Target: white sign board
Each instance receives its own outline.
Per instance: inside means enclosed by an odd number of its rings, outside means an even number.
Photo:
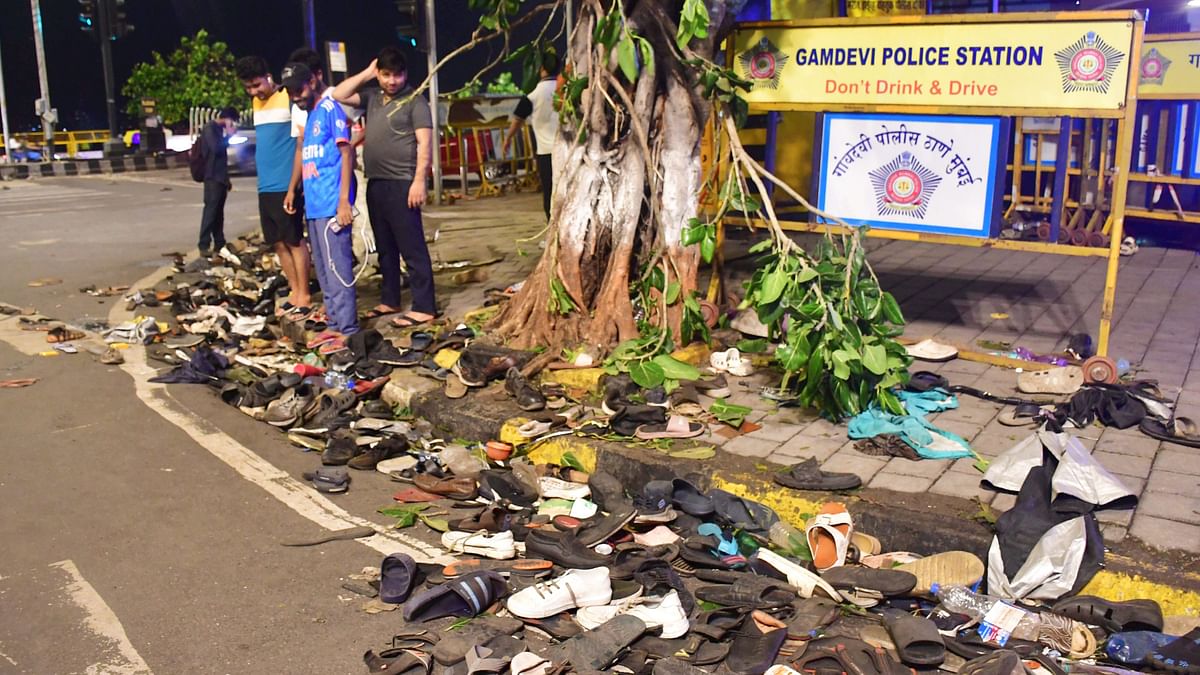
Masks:
[[[330,71],[334,73],[348,73],[347,69],[346,50],[344,42],[331,42],[326,43],[328,44],[328,59]]]
[[[823,124],[818,208],[854,224],[889,229],[981,237],[992,236],[993,207],[1000,126],[998,117],[937,116],[825,113]]]

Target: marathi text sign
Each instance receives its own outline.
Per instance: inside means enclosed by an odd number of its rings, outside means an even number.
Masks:
[[[818,208],[851,223],[889,229],[983,237],[990,237],[993,214],[993,183],[999,139],[1000,118],[855,114],[824,114]]]
[[[1134,25],[1131,21],[1057,21],[1038,23],[986,23],[746,28],[735,34],[735,63],[738,73],[753,83],[745,98],[753,104],[920,105],[1118,110],[1125,102]]]
[[[1147,42],[1143,45],[1139,71],[1138,92],[1139,97],[1182,99],[1191,99],[1200,98],[1200,39],[1184,39]]]

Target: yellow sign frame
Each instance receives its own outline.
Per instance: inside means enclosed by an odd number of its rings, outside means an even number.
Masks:
[[[877,109],[910,105],[999,110],[1008,115],[1013,111],[1088,110],[1105,117],[1119,117],[1125,100],[1123,87],[1136,60],[1132,45],[1135,20],[1127,13],[1100,14],[1103,18],[1086,19],[1076,15],[1052,22],[1020,20],[1029,14],[864,18],[849,24],[815,21],[799,26],[770,22],[739,25],[732,39],[735,70],[754,84],[744,99],[765,109],[826,108],[829,104],[870,106]]]
[[[1123,229],[1138,91],[1138,80],[1132,67],[1125,67],[1124,102],[1115,109],[1079,107],[1032,107],[896,104],[773,102],[750,101],[751,113],[779,111],[994,115],[1018,117],[1079,117],[1114,118],[1118,120],[1116,165],[1119,169],[1113,179],[1111,244],[1108,249],[1080,247],[1047,243],[990,239],[878,229],[869,230],[868,236],[913,241],[1070,255],[1107,257],[1106,280],[1102,299],[1097,351],[1102,356],[1108,352]],[[737,25],[726,43],[726,63],[734,63],[738,32],[766,29],[931,25],[938,26],[1025,23],[1133,22],[1129,44],[1123,46],[1127,55],[1142,54],[1144,22],[1137,11],[1084,11],[1080,12],[1027,12],[1003,14],[977,14],[818,19],[803,21],[748,22]],[[815,232],[842,232],[845,228],[816,222],[782,221],[781,228],[789,230]],[[756,219],[726,216],[725,222],[752,226]]]
[[[1157,34],[1145,36],[1139,61],[1138,82],[1138,98],[1142,100],[1177,100],[1200,99],[1200,33],[1178,33],[1174,34]],[[1154,54],[1157,78],[1147,72],[1147,58]]]

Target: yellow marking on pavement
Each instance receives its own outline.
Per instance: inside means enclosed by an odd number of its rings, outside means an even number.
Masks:
[[[597,456],[595,448],[588,443],[572,436],[562,436],[550,439],[537,445],[528,455],[530,462],[536,464],[546,463],[561,465],[563,454],[570,452],[577,459],[585,472],[591,473],[596,470]]]

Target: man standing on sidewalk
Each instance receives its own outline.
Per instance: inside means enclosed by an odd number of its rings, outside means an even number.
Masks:
[[[206,125],[201,134],[201,150],[205,165],[203,187],[203,208],[198,247],[201,257],[207,257],[220,251],[226,244],[224,229],[224,208],[227,195],[231,187],[227,164],[228,138],[236,131],[239,114],[230,106],[220,111],[216,120]]]
[[[252,101],[256,139],[256,156],[259,217],[265,243],[273,248],[279,259],[282,271],[289,284],[289,296],[276,313],[281,314],[297,309],[303,310],[309,307],[311,300],[308,287],[310,258],[303,237],[303,217],[298,213],[284,211],[284,200],[292,173],[295,155],[295,144],[291,132],[294,115],[288,93],[273,81],[267,62],[260,56],[246,56],[235,63],[236,74]]]
[[[325,353],[344,347],[345,337],[358,331],[354,267],[351,238],[352,210],[355,189],[353,175],[354,154],[350,142],[350,126],[343,110],[330,96],[321,96],[320,81],[303,63],[289,63],[283,70],[281,79],[293,103],[307,112],[301,157],[308,234],[319,283],[322,290],[329,331],[317,339]]]
[[[558,113],[554,108],[554,100],[557,83],[558,57],[554,51],[548,50],[543,53],[542,65],[540,73],[542,79],[529,94],[521,99],[516,108],[502,146],[502,156],[506,156],[513,137],[523,124],[529,123],[532,128],[536,146],[536,159],[539,177],[542,186],[544,211],[549,220],[553,190],[553,175],[552,152],[558,130]]]
[[[412,298],[411,310],[392,320],[392,326],[406,328],[429,323],[437,316],[431,261],[423,230],[421,208],[427,197],[425,178],[431,163],[433,133],[429,103],[407,86],[406,57],[398,47],[386,47],[366,69],[338,84],[332,95],[342,103],[366,109],[364,170],[367,181],[367,205],[378,252],[380,269],[383,277],[381,304],[366,314],[367,319],[401,312],[400,259],[402,255],[407,268]],[[378,86],[362,88],[370,80],[378,80]]]

